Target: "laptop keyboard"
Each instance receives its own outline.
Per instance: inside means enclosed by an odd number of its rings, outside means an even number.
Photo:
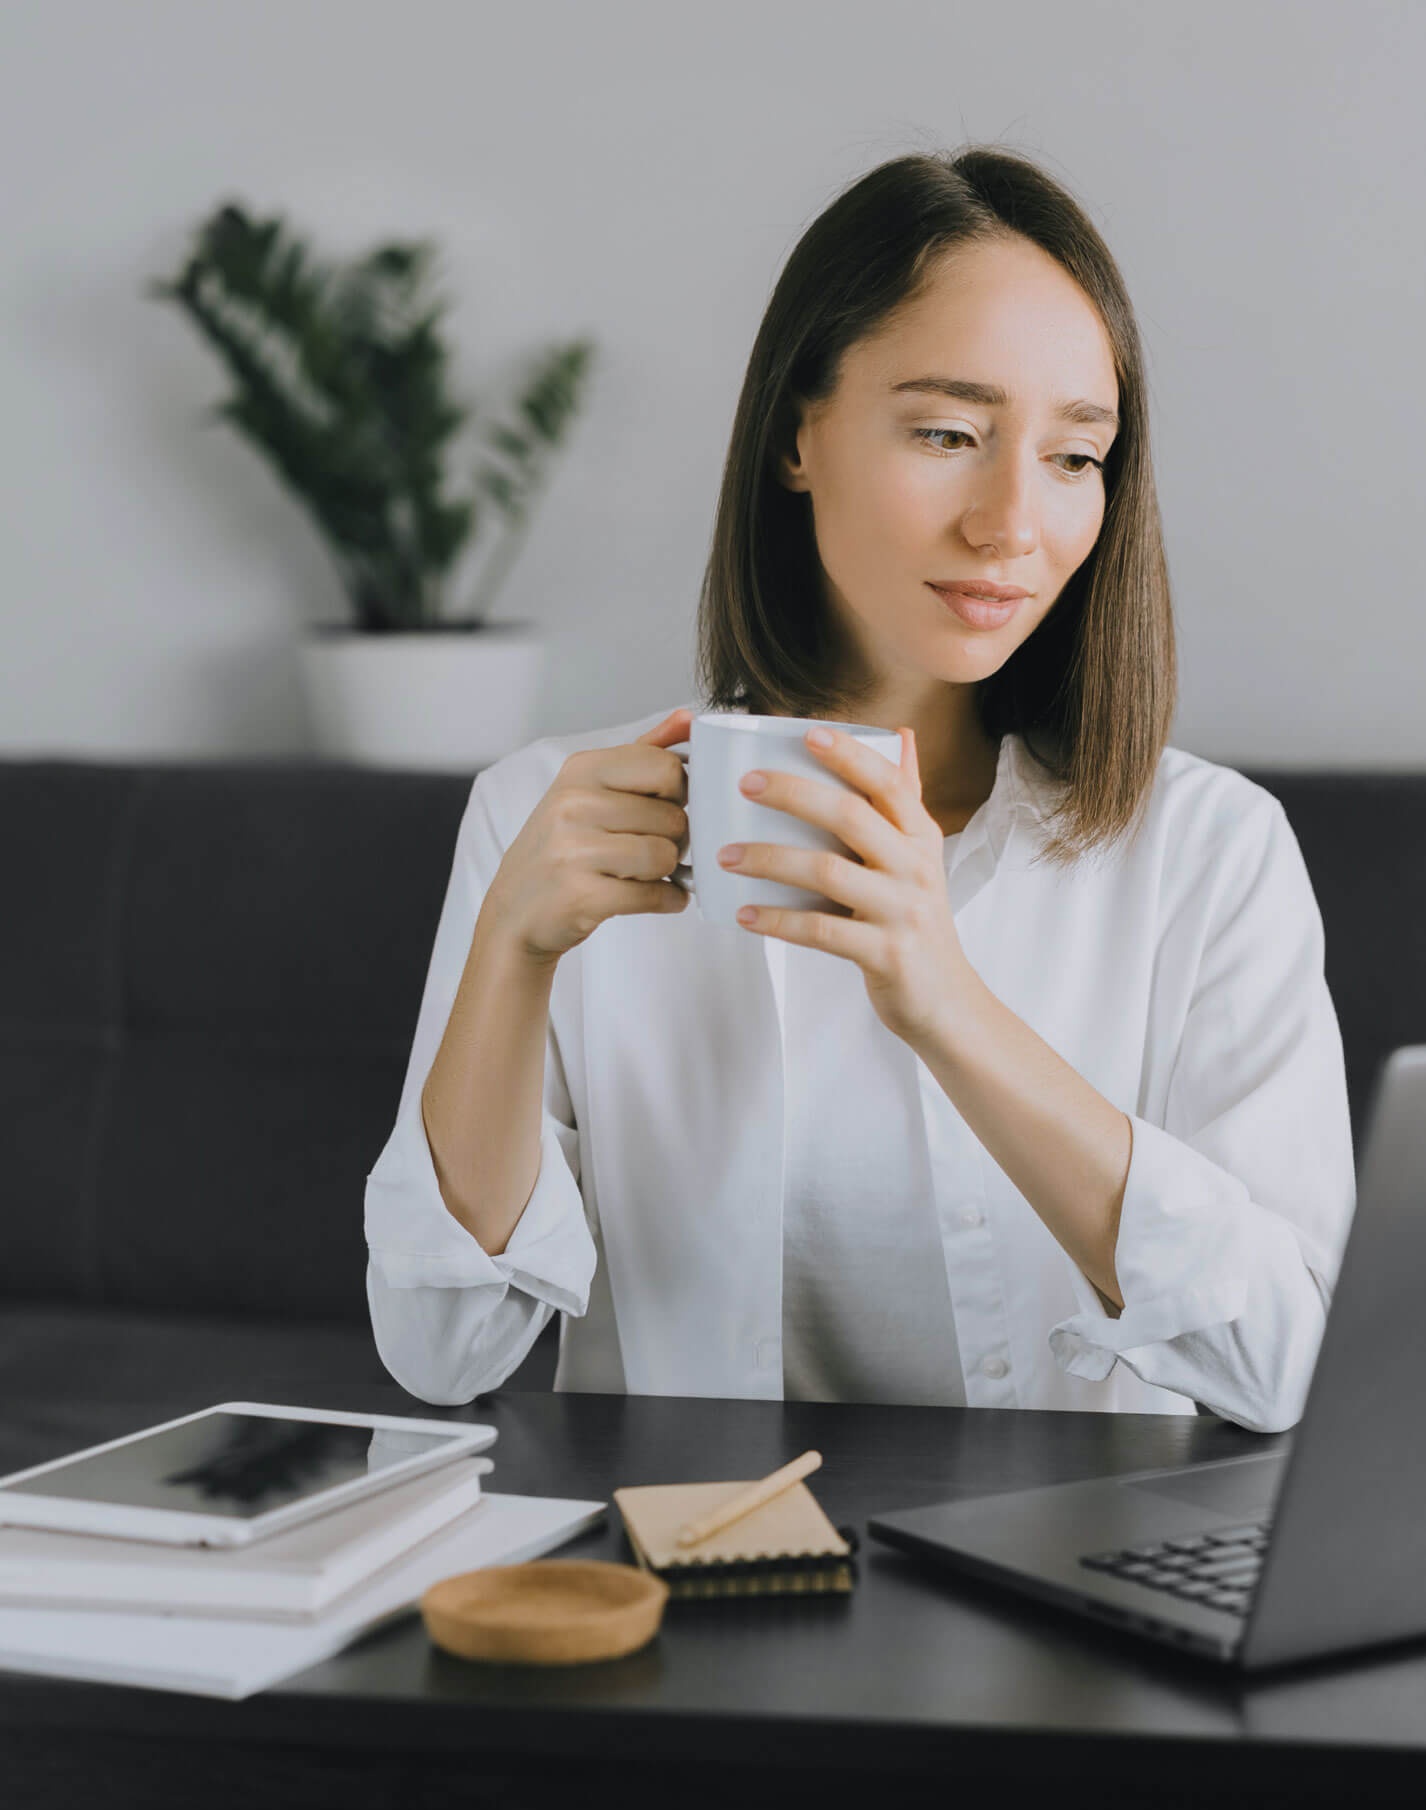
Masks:
[[[1197,1534],[1179,1536],[1154,1544],[1086,1556],[1079,1560],[1084,1566],[1169,1592],[1175,1596],[1241,1615],[1246,1614],[1257,1581],[1270,1523],[1266,1520]]]

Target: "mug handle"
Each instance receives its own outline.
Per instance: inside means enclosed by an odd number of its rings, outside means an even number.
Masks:
[[[672,883],[678,885],[692,897],[695,893],[693,882],[693,872],[691,860],[680,860],[669,878]],[[668,746],[667,750],[676,754],[683,762],[686,773],[692,742],[685,740]],[[691,856],[691,846],[686,852]]]

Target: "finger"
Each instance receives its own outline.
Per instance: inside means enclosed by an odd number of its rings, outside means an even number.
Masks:
[[[664,744],[686,740],[692,713],[685,707],[671,713],[663,722],[628,743],[585,752],[597,758],[598,781],[610,789],[663,797],[681,804],[686,796],[687,784],[686,769],[679,755],[668,750]],[[571,759],[585,759],[583,754]]]
[[[672,712],[659,724],[636,739],[640,742],[663,747],[670,742],[686,739],[688,730],[691,726],[692,712],[688,707],[680,707]]]
[[[898,884],[890,875],[872,866],[860,865],[832,851],[799,849],[785,844],[745,843],[742,856],[734,862],[724,861],[720,850],[719,863],[729,872],[748,877],[760,877],[808,889],[871,920],[882,922],[892,908]]]
[[[588,794],[588,805],[584,817],[593,827],[608,832],[662,836],[677,842],[688,834],[686,812],[676,800],[625,790],[606,787]]]
[[[902,832],[861,793],[778,770],[768,770],[763,791],[745,795],[761,805],[784,812],[827,829],[865,863],[889,873],[910,871],[909,852]]]
[[[593,856],[599,873],[619,880],[653,881],[667,878],[677,862],[677,850],[671,838],[637,833],[611,833],[599,838]]]
[[[771,936],[853,961],[865,971],[879,959],[884,934],[879,926],[850,917],[841,917],[828,912],[796,910],[776,907],[748,907],[739,911],[737,920],[740,926],[756,934]],[[753,913],[751,921],[745,921],[749,910]]]
[[[922,798],[922,785],[919,770],[919,756],[916,744],[914,730],[903,727],[899,732],[903,739],[901,770],[907,774],[918,801]]]
[[[881,815],[902,831],[909,833],[920,827],[923,814],[920,801],[919,774],[914,778],[910,769],[892,762],[886,756],[843,732],[833,731],[833,742],[825,749],[808,744],[811,751],[829,770],[846,779],[869,799]],[[904,755],[906,738],[911,731],[902,732],[902,750]]]
[[[659,747],[667,747],[672,743],[686,742],[690,737],[693,712],[689,707],[679,707],[644,737],[638,739]],[[668,766],[662,774],[658,790],[660,794],[681,803],[687,796],[687,769],[682,756],[676,753],[671,756],[678,766]]]

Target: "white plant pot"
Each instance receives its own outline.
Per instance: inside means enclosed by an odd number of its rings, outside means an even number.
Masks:
[[[524,622],[444,623],[430,630],[374,634],[339,625],[322,625],[309,632],[301,647],[302,679],[317,748],[322,755],[365,765],[464,772],[489,764],[533,739],[533,718],[544,645],[538,629]]]

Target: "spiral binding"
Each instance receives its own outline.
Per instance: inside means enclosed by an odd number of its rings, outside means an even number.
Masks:
[[[855,1528],[844,1526],[835,1529],[851,1550],[851,1556],[830,1554],[797,1559],[785,1555],[734,1560],[696,1561],[665,1566],[659,1574],[669,1587],[671,1599],[680,1600],[735,1596],[847,1594],[855,1587],[859,1573],[854,1556],[861,1546]]]

